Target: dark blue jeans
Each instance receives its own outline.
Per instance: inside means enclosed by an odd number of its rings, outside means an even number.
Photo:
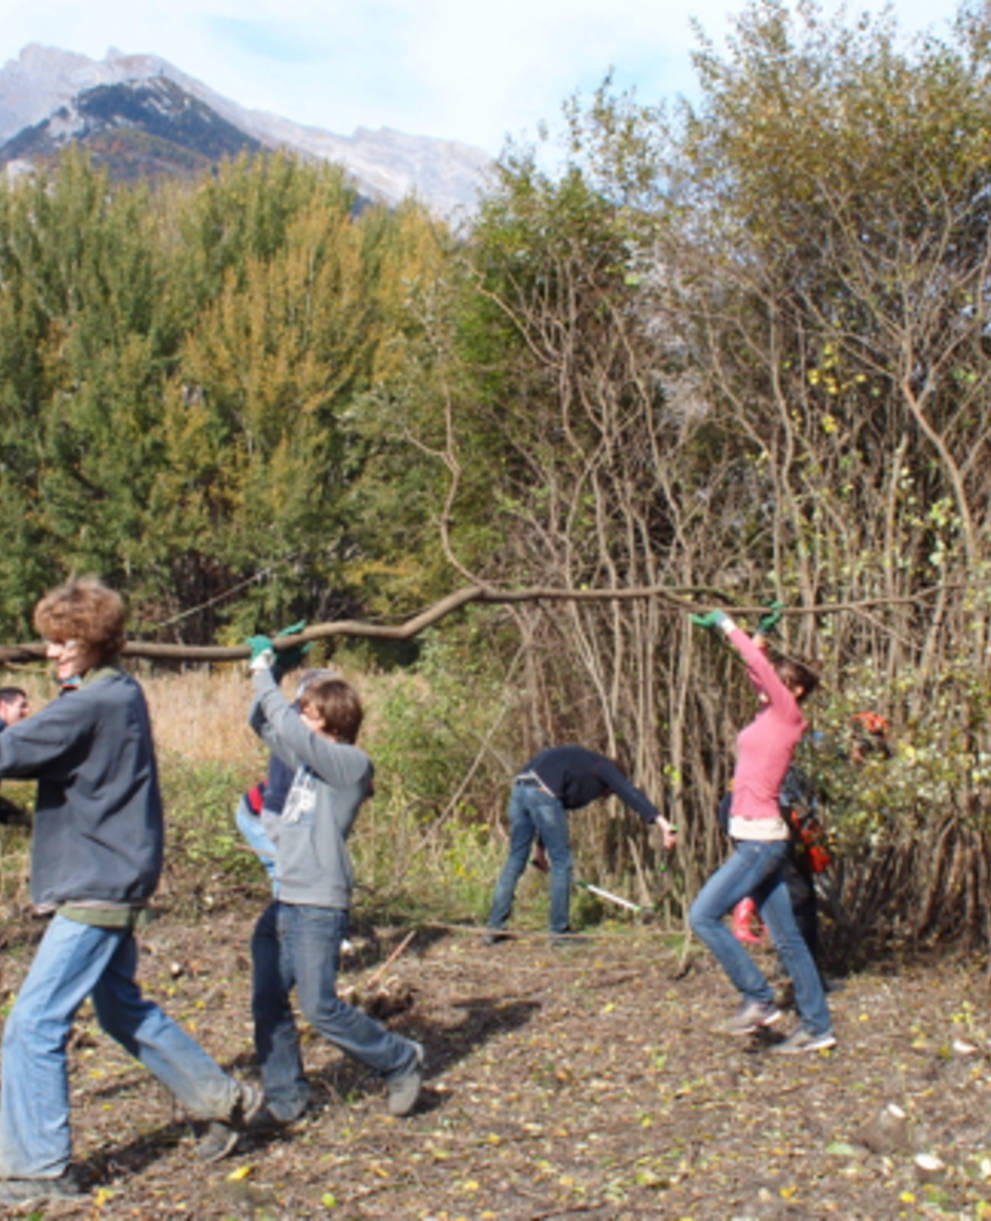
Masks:
[[[336,975],[339,964],[340,945],[347,932],[349,913],[345,910],[274,902],[261,914],[252,936],[253,980],[253,1011],[256,1049],[269,1110],[280,1120],[292,1120],[305,1109],[309,1098],[289,992],[296,986],[300,1009],[309,1023],[338,1047],[389,1080],[406,1074],[417,1065],[416,1044],[395,1034],[362,1011],[336,997]]]
[[[572,870],[572,860],[566,811],[559,799],[545,792],[534,784],[517,781],[514,785],[509,803],[510,851],[496,885],[487,926],[494,928],[503,928],[510,914],[517,883],[527,866],[533,841],[538,837],[545,847],[550,865],[550,928],[552,932],[565,932],[569,927],[569,905]]]
[[[816,1036],[829,1030],[831,1023],[820,975],[796,923],[787,886],[782,873],[788,849],[788,840],[774,841],[736,841],[734,852],[704,885],[691,906],[689,917],[691,927],[712,951],[744,999],[767,1003],[773,1001],[774,993],[760,970],[740,943],[723,922],[723,917],[742,898],[751,895],[794,984],[796,1004],[805,1027]]]

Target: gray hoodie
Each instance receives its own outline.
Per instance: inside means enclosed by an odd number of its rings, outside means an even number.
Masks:
[[[366,753],[354,745],[334,742],[308,728],[283,696],[269,669],[254,672],[255,697],[249,716],[249,724],[271,750],[295,772],[276,831],[276,875],[281,903],[348,909],[354,877],[346,843],[360,805],[371,791],[372,765]]]

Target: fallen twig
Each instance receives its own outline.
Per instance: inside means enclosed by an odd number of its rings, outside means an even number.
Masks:
[[[366,982],[366,987],[370,988],[376,985],[390,965],[400,956],[415,937],[417,930],[415,929],[409,932],[403,940],[390,954],[380,966]]]

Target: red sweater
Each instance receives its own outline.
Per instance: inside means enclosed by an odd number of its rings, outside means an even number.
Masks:
[[[796,746],[808,726],[795,697],[780,679],[767,656],[742,629],[734,627],[727,637],[747,663],[749,678],[758,692],[767,699],[753,720],[737,735],[737,758],[733,779],[731,816],[752,819],[779,819],[778,793]]]

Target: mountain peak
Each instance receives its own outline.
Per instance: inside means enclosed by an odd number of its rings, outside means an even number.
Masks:
[[[451,140],[412,135],[384,128],[374,131],[360,127],[349,137],[242,106],[216,93],[157,55],[124,53],[111,45],[102,61],[32,42],[0,69],[0,143],[6,147],[6,159],[29,156],[25,151],[39,135],[44,148],[53,134],[49,121],[64,110],[64,117],[54,125],[62,143],[88,128],[79,116],[92,115],[96,95],[101,105],[129,109],[122,94],[94,95],[95,90],[139,85],[161,77],[218,116],[217,129],[226,124],[242,133],[246,147],[281,148],[343,165],[355,180],[358,191],[393,204],[412,192],[442,216],[473,211],[491,161],[485,151]],[[132,116],[126,122],[146,126],[147,120]],[[29,137],[26,128],[40,129]]]

